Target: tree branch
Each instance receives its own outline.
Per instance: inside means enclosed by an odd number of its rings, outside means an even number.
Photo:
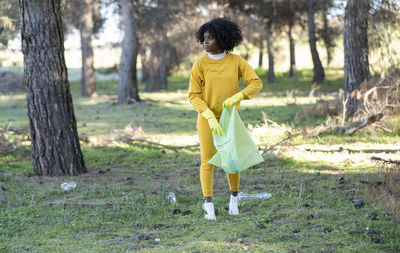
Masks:
[[[374,161],[377,161],[385,163],[394,164],[398,166],[400,166],[400,161],[394,160],[388,159],[390,160],[386,160],[382,158],[376,157],[371,157],[370,159]]]
[[[264,156],[264,154],[273,149],[280,144],[297,136],[303,133],[299,132],[301,133],[292,134],[289,132],[288,131],[288,136],[285,138],[274,144],[268,148],[263,150],[262,156]]]
[[[373,123],[378,121],[383,118],[383,114],[381,113],[377,113],[379,114],[370,115],[364,119],[362,123],[358,126],[354,128],[346,130],[346,134],[352,135],[353,134],[357,131]]]

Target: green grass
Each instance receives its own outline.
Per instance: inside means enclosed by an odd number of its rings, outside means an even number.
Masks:
[[[80,136],[96,137],[99,142],[81,143],[88,173],[74,177],[37,177],[33,173],[28,142],[17,143],[17,149],[0,158],[0,252],[131,252],[139,250],[145,252],[379,252],[396,252],[400,250],[400,232],[397,218],[378,205],[367,201],[361,180],[382,180],[381,172],[372,164],[358,163],[348,159],[341,162],[305,159],[291,155],[285,151],[268,155],[265,162],[245,171],[241,178],[241,191],[248,193],[269,192],[273,197],[267,200],[249,200],[240,203],[240,216],[232,217],[227,214],[229,191],[225,173],[220,169],[215,170],[214,199],[218,214],[216,222],[205,222],[201,208],[202,200],[198,172],[199,148],[176,150],[141,143],[101,142],[100,138],[116,134],[128,124],[143,130],[141,138],[170,145],[190,145],[196,143],[195,112],[187,101],[188,76],[174,76],[169,79],[169,89],[165,91],[139,94],[143,100],[140,104],[120,105],[116,103],[117,81],[97,82],[98,98],[81,98],[79,83],[73,82],[71,86]],[[243,121],[254,126],[262,125],[262,111],[281,126],[299,130],[303,127],[311,128],[323,122],[324,118],[305,118],[293,123],[294,116],[306,106],[313,106],[314,100],[307,102],[305,98],[312,88],[310,81],[311,70],[303,70],[294,80],[285,74],[277,74],[277,82],[273,84],[264,83],[263,91],[252,101],[245,101],[240,111]],[[395,144],[398,139],[398,120],[393,120],[394,133],[379,132],[374,136],[362,131],[351,137],[332,132],[316,138],[295,138],[293,145],[344,145],[352,143],[369,144]],[[0,126],[18,130],[21,135],[29,133],[24,93],[0,94]],[[319,91],[328,95],[340,88],[343,81],[340,70],[327,70],[327,81],[320,85]],[[61,183],[71,180],[77,183],[76,189],[65,193],[60,187]],[[287,92],[292,90],[295,98],[305,102],[289,106]],[[350,199],[364,200],[363,208],[355,208]],[[169,192],[176,193],[177,203],[171,203],[167,197]],[[375,220],[370,217],[372,210],[379,214]],[[361,152],[382,152],[365,148]],[[315,146],[315,152],[320,152],[320,146]],[[345,184],[338,183],[343,176]],[[360,153],[348,151],[356,156]]]

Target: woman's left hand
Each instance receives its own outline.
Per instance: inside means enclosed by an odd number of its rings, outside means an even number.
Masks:
[[[238,93],[227,99],[223,102],[223,106],[227,106],[228,107],[232,106],[241,101],[244,99],[244,96],[242,92],[238,92]]]

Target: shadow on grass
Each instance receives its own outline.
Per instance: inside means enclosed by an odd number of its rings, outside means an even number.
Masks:
[[[333,92],[337,91],[341,88],[343,88],[343,70],[333,68],[329,68],[325,70],[326,72],[326,78],[324,82],[320,84],[313,85],[311,81],[313,77],[312,69],[299,70],[296,77],[290,77],[288,72],[276,73],[276,83],[268,83],[267,78],[267,70],[256,70],[262,80],[264,85],[262,91],[272,93],[276,96],[280,97],[285,96],[287,91],[293,91],[293,96],[307,96],[310,92],[312,88],[318,87],[317,93],[320,92]]]
[[[298,104],[293,105],[288,105],[266,106],[244,106],[240,108],[239,113],[242,119],[245,124],[250,124],[254,125],[258,124],[262,124],[263,119],[262,112],[263,110],[267,115],[269,119],[279,124],[284,124],[288,126],[294,127],[305,126],[309,127],[318,125],[322,123],[324,119],[323,117],[311,117],[303,116],[296,119],[296,114],[303,112],[305,107],[310,107],[314,105],[310,104],[306,105]]]
[[[400,151],[397,149],[355,149],[343,148],[339,148],[337,149],[328,150],[314,149],[306,149],[307,151],[316,152],[329,153],[342,152],[344,151],[352,154],[363,153],[396,153]]]

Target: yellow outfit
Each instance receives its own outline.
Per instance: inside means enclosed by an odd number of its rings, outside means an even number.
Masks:
[[[200,177],[201,184],[204,197],[211,197],[213,189],[214,166],[208,163],[208,162],[216,152],[210,127],[207,120],[200,114],[208,108],[213,112],[218,120],[221,115],[224,101],[239,92],[238,82],[241,77],[248,86],[241,91],[245,99],[251,99],[262,89],[262,82],[249,64],[241,57],[234,54],[228,53],[220,60],[211,59],[207,54],[194,63],[191,73],[189,89],[189,99],[194,108],[198,111],[197,126],[197,131],[199,136],[201,156]],[[240,174],[227,174],[229,185],[231,191],[238,191]],[[239,108],[239,102],[235,105]]]

